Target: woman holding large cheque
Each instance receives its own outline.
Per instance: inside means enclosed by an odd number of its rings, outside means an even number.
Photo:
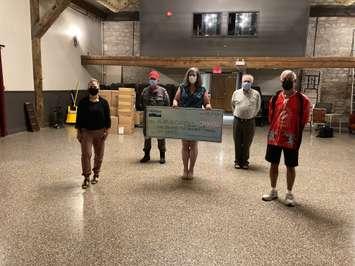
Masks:
[[[179,87],[176,93],[173,103],[173,107],[196,108],[200,108],[204,107],[207,111],[212,109],[208,95],[206,89],[202,86],[202,82],[201,75],[198,69],[193,67],[189,69],[186,73],[183,84]],[[194,168],[198,153],[198,141],[182,140],[182,158],[184,169],[182,179],[193,179]]]

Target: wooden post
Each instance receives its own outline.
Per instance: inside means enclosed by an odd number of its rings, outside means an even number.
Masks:
[[[33,29],[32,31],[32,49],[33,71],[34,85],[35,107],[36,113],[40,126],[43,127],[44,123],[43,117],[44,119],[43,108],[44,104],[43,95],[43,82],[42,73],[41,50],[41,38],[36,38],[33,34]],[[40,22],[39,0],[30,0],[31,18],[31,24],[32,30],[36,24]]]
[[[35,24],[32,25],[32,37],[39,38],[41,38],[51,26],[64,10],[70,4],[71,0],[57,0],[50,10],[49,10],[44,14],[42,18],[37,20]]]
[[[42,128],[44,124],[44,110],[43,87],[42,67],[41,54],[41,38],[60,15],[65,8],[70,4],[71,0],[57,0],[53,6],[50,10],[46,12],[42,19],[40,17],[39,0],[30,0],[31,21],[32,45],[33,72],[34,82],[35,108],[39,123]]]
[[[41,39],[39,38],[35,38],[33,39],[32,40],[32,48],[33,68],[34,84],[35,106],[36,112],[40,126],[41,127],[43,127],[44,123],[44,109],[43,88],[42,68],[41,55]]]

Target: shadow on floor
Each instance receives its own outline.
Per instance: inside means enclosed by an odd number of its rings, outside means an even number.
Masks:
[[[349,225],[343,220],[336,218],[339,217],[336,213],[329,213],[327,214],[323,212],[325,211],[320,210],[309,205],[302,205],[298,203],[295,207],[288,207],[284,204],[282,199],[279,199],[278,202],[280,205],[280,207],[285,209],[286,210],[296,218],[300,218],[301,217],[306,218],[312,222],[318,227],[321,226],[326,226],[337,227],[342,228]]]
[[[192,180],[184,180],[179,176],[166,176],[162,182],[144,182],[140,184],[135,186],[131,191],[133,193],[148,193],[152,192],[165,193],[170,193],[174,192],[205,195],[211,196],[214,193],[219,193],[220,191],[217,186],[215,188],[215,183],[211,183],[208,179],[203,179],[200,177],[196,177]],[[149,179],[153,180],[156,178],[154,177],[147,178],[146,176],[145,180]]]

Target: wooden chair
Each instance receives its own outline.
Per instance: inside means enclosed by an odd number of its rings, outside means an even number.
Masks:
[[[351,132],[355,131],[355,114],[350,114],[349,119],[349,124],[348,129],[349,127],[349,133],[353,133]]]
[[[311,115],[310,124],[310,132],[312,132],[312,129],[314,125],[326,125],[326,109],[324,108],[313,108]]]

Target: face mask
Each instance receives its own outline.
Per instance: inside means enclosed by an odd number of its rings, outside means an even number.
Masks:
[[[250,82],[243,82],[242,84],[242,88],[245,90],[250,90],[252,85],[252,83]]]
[[[195,84],[197,80],[197,77],[196,76],[190,75],[189,77],[189,81],[191,84]]]
[[[156,87],[156,86],[158,83],[158,81],[156,80],[151,79],[150,78],[149,83],[151,87]]]
[[[88,88],[88,91],[90,95],[94,96],[98,94],[99,90],[97,87],[93,86],[92,86]]]
[[[293,81],[289,79],[285,79],[282,83],[282,86],[284,90],[291,90],[293,87]]]

